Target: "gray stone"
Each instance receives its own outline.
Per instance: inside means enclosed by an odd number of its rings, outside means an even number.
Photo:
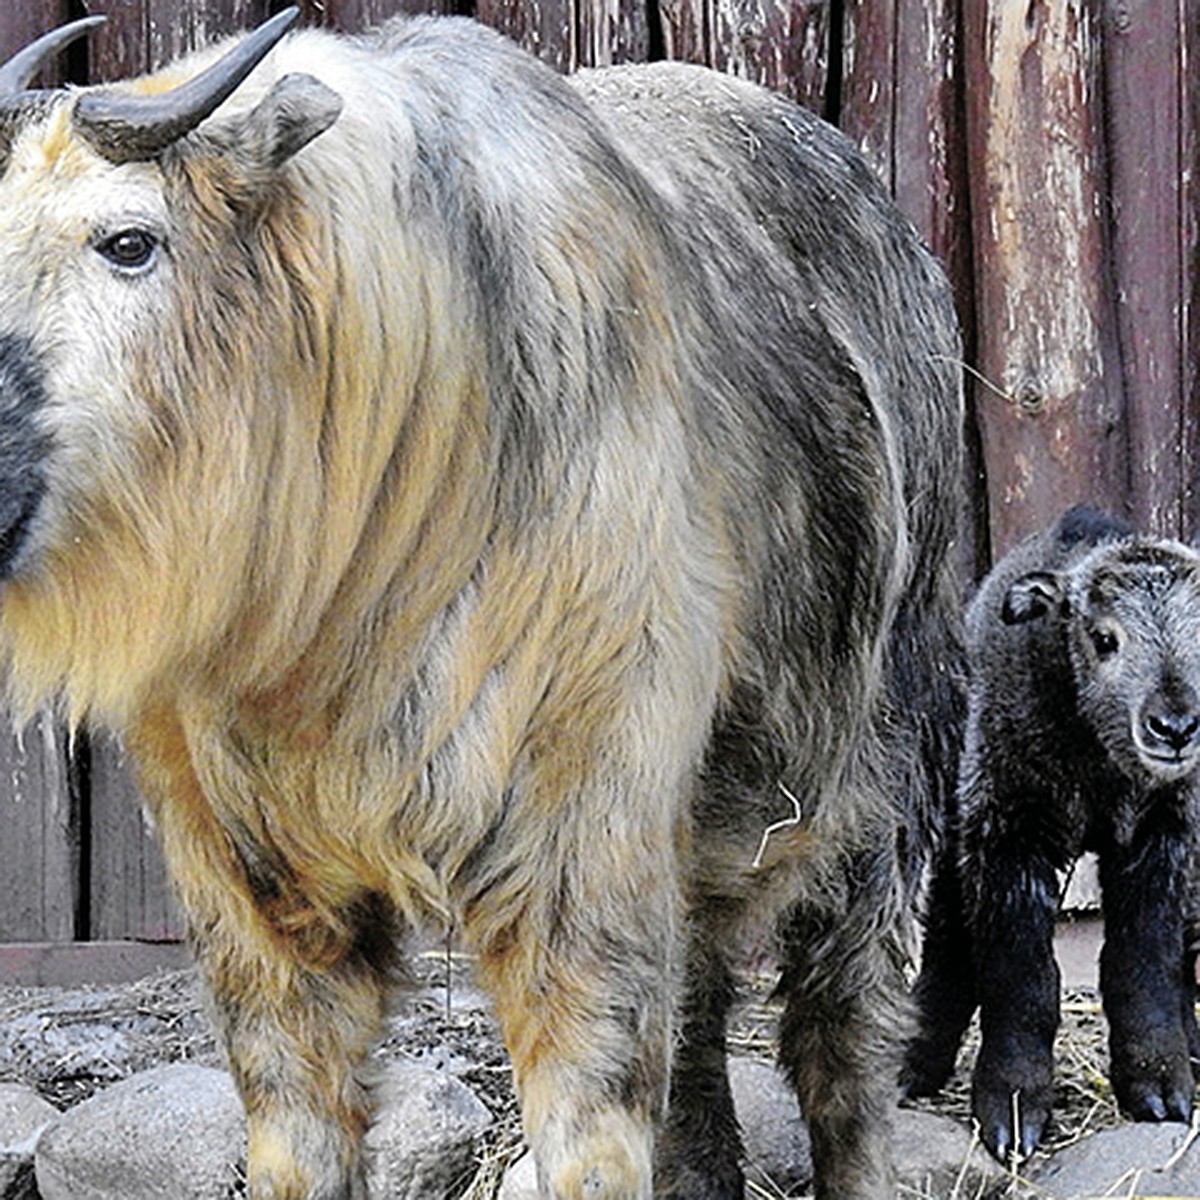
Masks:
[[[729,1074],[745,1150],[744,1168],[748,1183],[747,1196],[801,1195],[812,1181],[811,1145],[794,1093],[778,1071],[769,1064],[748,1058],[731,1058]],[[1008,1176],[969,1133],[951,1119],[914,1110],[900,1110],[895,1117],[893,1145],[898,1175],[906,1196],[979,1197],[1005,1185]],[[509,1167],[498,1195],[500,1200],[539,1200],[533,1156],[526,1154]]]
[[[526,1153],[509,1166],[505,1174],[496,1200],[540,1200],[537,1177],[536,1165],[532,1154]]]
[[[901,1109],[895,1114],[893,1132],[893,1154],[898,1179],[912,1195],[941,1197],[973,1197],[989,1193],[1008,1179],[1007,1174],[980,1142],[958,1123],[950,1118],[913,1109]]]
[[[774,1066],[752,1058],[734,1057],[729,1060],[729,1078],[744,1145],[744,1168],[747,1180],[769,1194],[786,1193],[806,1185],[812,1178],[811,1148],[807,1129],[802,1120],[794,1091]]]
[[[38,1138],[59,1116],[58,1111],[30,1088],[14,1084],[0,1084],[0,1200],[36,1200],[37,1192],[34,1174],[34,1155]]]
[[[434,1200],[456,1193],[475,1170],[482,1135],[493,1122],[492,1114],[466,1085],[448,1073],[401,1061],[385,1064],[376,1087],[377,1112],[364,1144],[369,1196],[383,1200]]]
[[[1200,1143],[1180,1152],[1190,1135],[1189,1127],[1179,1123],[1149,1124],[1128,1124],[1100,1131],[1056,1152],[1052,1159],[1029,1170],[1029,1179],[1036,1185],[1036,1195],[1047,1200],[1069,1200],[1105,1196],[1169,1197],[1173,1198],[1200,1197]]]
[[[44,1200],[225,1200],[240,1175],[239,1164],[246,1160],[243,1111],[228,1073],[190,1065],[171,1065],[145,1071],[107,1089],[69,1111],[39,1139],[36,1156],[36,1176]]]

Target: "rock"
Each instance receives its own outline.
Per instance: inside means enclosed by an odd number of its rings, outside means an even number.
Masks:
[[[957,1196],[973,1197],[985,1194],[995,1186],[1006,1184],[1007,1174],[980,1142],[958,1123],[950,1118],[913,1109],[901,1109],[895,1114],[893,1132],[893,1152],[898,1180],[918,1196]]]
[[[789,1192],[808,1183],[812,1176],[811,1153],[807,1131],[802,1122],[794,1093],[776,1069],[768,1063],[743,1057],[729,1059],[730,1084],[741,1127],[745,1152],[744,1167],[746,1178],[762,1190],[754,1194],[780,1194],[777,1189]],[[532,1155],[526,1154],[511,1165],[505,1175],[497,1200],[538,1200],[536,1169]]]
[[[729,1060],[729,1074],[745,1150],[744,1168],[748,1183],[747,1195],[799,1195],[809,1186],[812,1176],[811,1146],[794,1093],[778,1071],[772,1065],[745,1057]],[[893,1143],[898,1175],[907,1195],[980,1197],[1007,1182],[1005,1171],[954,1120],[914,1110],[901,1110],[896,1114]],[[539,1200],[533,1156],[526,1154],[509,1167],[498,1195],[500,1200]]]
[[[385,1064],[377,1084],[377,1115],[367,1134],[364,1147],[369,1195],[380,1200],[436,1200],[457,1192],[475,1169],[481,1135],[493,1122],[492,1114],[466,1085],[447,1073],[401,1061]]]
[[[1052,1159],[1029,1170],[1029,1178],[1036,1186],[1036,1195],[1054,1200],[1074,1200],[1085,1197],[1137,1195],[1151,1197],[1200,1197],[1200,1145],[1192,1145],[1176,1160],[1176,1153],[1189,1137],[1189,1127],[1179,1123],[1139,1123],[1102,1130],[1056,1152]]]
[[[43,1200],[225,1200],[241,1173],[238,1164],[245,1161],[245,1139],[242,1107],[228,1073],[191,1065],[170,1065],[143,1072],[107,1089],[69,1111],[39,1139],[36,1156],[36,1176]]]
[[[508,1167],[497,1195],[497,1200],[540,1200],[537,1177],[536,1165],[532,1154],[526,1153]]]
[[[27,1086],[0,1083],[0,1200],[36,1200],[37,1192],[34,1175],[34,1156],[36,1144],[43,1131],[59,1117],[58,1111]]]
[[[747,1180],[768,1194],[787,1193],[804,1187],[812,1178],[811,1148],[807,1129],[803,1123],[794,1091],[775,1067],[768,1063],[745,1057],[732,1057],[728,1064],[730,1083],[742,1135],[745,1154],[744,1167]]]

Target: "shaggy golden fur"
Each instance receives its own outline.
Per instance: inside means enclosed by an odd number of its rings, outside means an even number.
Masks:
[[[19,712],[54,696],[70,717],[118,729],[129,743],[218,1009],[250,1123],[250,1192],[257,1200],[362,1195],[358,1145],[370,1108],[356,1073],[377,1028],[400,933],[409,925],[453,922],[475,950],[502,1022],[545,1195],[565,1200],[647,1200],[653,1186],[682,1200],[741,1195],[732,1118],[719,1053],[727,953],[744,921],[782,911],[790,1032],[783,1056],[813,1126],[821,1196],[892,1200],[886,1150],[888,1042],[902,883],[896,847],[925,821],[922,731],[911,706],[893,705],[893,680],[940,688],[954,637],[950,566],[960,416],[953,321],[942,278],[846,143],[814,119],[756,89],[681,65],[611,71],[568,84],[469,22],[408,21],[356,41],[308,31],[288,39],[212,119],[149,162],[111,163],[74,130],[69,97],[38,111],[16,132],[0,186],[0,312],[13,354],[37,374],[40,500],[0,596],[0,628]],[[333,128],[285,152],[285,122],[311,119],[288,73],[316,76],[343,103]],[[97,249],[128,228],[148,233],[157,250],[144,269],[116,269]],[[196,72],[212,52],[129,87],[159,92]]]

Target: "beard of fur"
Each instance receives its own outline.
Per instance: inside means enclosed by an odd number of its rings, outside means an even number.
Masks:
[[[174,308],[123,353],[112,369],[124,380],[130,418],[119,455],[98,463],[87,481],[63,481],[65,525],[28,570],[5,586],[0,614],[14,712],[26,717],[47,700],[57,703],[73,727],[90,718],[120,730],[161,689],[226,693],[271,687],[339,611],[369,608],[392,587],[397,563],[428,567],[435,552],[444,565],[449,547],[435,538],[417,544],[415,524],[444,495],[443,522],[466,517],[473,489],[451,486],[482,459],[482,386],[474,382],[469,346],[437,344],[435,334],[410,328],[394,314],[418,311],[446,283],[421,272],[401,244],[364,272],[361,259],[380,250],[337,240],[326,213],[311,213],[284,187],[242,202],[257,205],[252,217],[230,209],[228,168],[218,159],[174,163],[175,209],[193,232],[190,257],[175,260]],[[423,294],[421,301],[376,287],[385,268]],[[346,646],[309,671],[334,689]],[[408,596],[425,613],[445,600]],[[230,258],[235,239],[246,257]],[[415,440],[422,454],[401,454]]]

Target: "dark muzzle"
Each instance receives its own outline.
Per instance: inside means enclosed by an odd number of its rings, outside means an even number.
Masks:
[[[44,468],[50,440],[39,427],[38,418],[46,403],[42,368],[28,340],[17,335],[0,333],[0,579],[12,575],[26,542],[46,488]]]

